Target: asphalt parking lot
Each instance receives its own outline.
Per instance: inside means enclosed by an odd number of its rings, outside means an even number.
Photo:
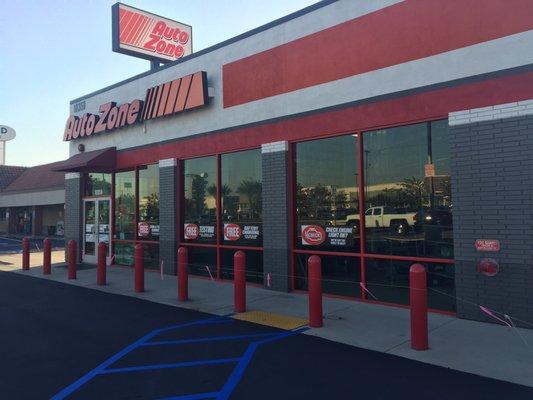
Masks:
[[[4,253],[16,253],[21,252],[22,248],[22,240],[13,238],[0,237],[0,254]],[[30,238],[30,251],[39,251],[43,249],[43,239]],[[51,239],[52,243],[52,248],[57,249],[64,248],[64,239]]]
[[[253,399],[339,399],[354,398],[377,399],[403,398],[460,399],[533,399],[533,389],[341,344],[302,334],[297,331],[286,331],[236,320],[228,316],[218,317],[203,313],[10,273],[0,272],[0,310],[2,354],[0,361],[0,399],[63,399],[206,399],[210,398]]]

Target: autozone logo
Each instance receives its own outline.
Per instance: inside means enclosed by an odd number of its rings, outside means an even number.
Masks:
[[[112,7],[113,18],[113,51],[150,59],[159,59],[164,62],[176,60],[192,53],[192,27],[157,15],[122,4],[118,3]]]
[[[235,241],[241,238],[242,236],[242,230],[240,226],[236,224],[224,224],[224,236],[225,240]]]
[[[199,229],[198,225],[194,224],[185,224],[184,227],[184,238],[193,240],[198,238],[199,234]]]
[[[138,99],[119,105],[115,102],[109,102],[99,106],[99,115],[87,113],[80,117],[72,115],[68,118],[65,128],[63,140],[67,141],[90,136],[94,134],[98,134],[133,125],[143,121],[170,115],[204,106],[208,103],[207,82],[207,76],[203,70],[148,89],[144,101]]]
[[[316,246],[322,244],[326,239],[326,233],[322,227],[314,225],[302,225],[302,232],[301,230],[302,238],[302,244],[307,245],[312,245]]]

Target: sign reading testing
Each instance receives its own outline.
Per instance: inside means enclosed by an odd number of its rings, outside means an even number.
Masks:
[[[192,53],[192,27],[166,18],[119,3],[112,5],[112,23],[113,51],[138,57],[163,62],[173,61],[188,55]]]

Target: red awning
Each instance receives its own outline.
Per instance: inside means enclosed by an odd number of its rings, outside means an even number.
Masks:
[[[116,163],[116,147],[111,147],[105,149],[81,153],[75,155],[64,161],[59,163],[52,169],[53,171],[70,172],[111,172],[115,169]]]

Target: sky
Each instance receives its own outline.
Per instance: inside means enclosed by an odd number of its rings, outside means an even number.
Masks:
[[[18,136],[6,145],[6,165],[32,166],[62,160],[68,158],[68,146],[62,139],[65,123],[69,114],[69,104],[71,100],[148,70],[149,61],[113,52],[111,48],[111,6],[117,1],[107,0],[27,0],[5,2],[0,9],[0,125],[8,125],[16,130]],[[317,2],[316,0],[123,0],[126,4],[188,24],[193,26],[194,51],[200,50],[245,32]]]

